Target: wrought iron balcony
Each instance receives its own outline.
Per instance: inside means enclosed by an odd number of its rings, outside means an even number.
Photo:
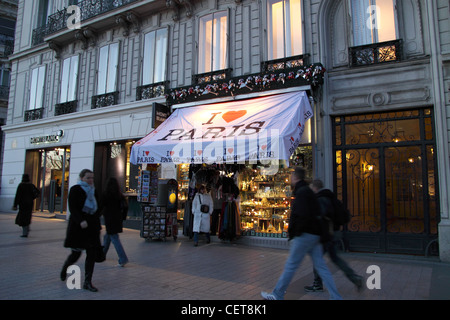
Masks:
[[[10,90],[9,86],[0,86],[0,100],[9,100],[9,88]]]
[[[327,70],[319,63],[308,65],[300,65],[297,67],[293,67],[237,77],[221,79],[215,81],[207,82],[200,84],[196,83],[190,86],[175,88],[171,89],[166,98],[168,105],[191,102],[215,98],[273,90],[302,86],[311,86],[312,90],[318,87],[323,83],[324,72]]]
[[[166,94],[169,82],[165,81],[166,82],[160,82],[147,85],[139,86],[137,87],[136,92],[136,100],[142,100],[159,97],[164,96]]]
[[[114,92],[98,95],[92,97],[92,101],[91,108],[94,109],[110,106],[115,105],[118,103],[118,98],[119,92],[117,91],[115,92]]]
[[[301,67],[308,64],[310,54],[305,54],[283,58],[273,60],[265,61],[261,62],[261,72],[271,72],[281,70],[289,70],[289,69]]]
[[[129,4],[140,0],[85,0],[80,2],[76,5],[80,8],[81,19],[80,17],[81,22],[94,17],[108,12]],[[67,27],[67,22],[72,13],[68,13],[66,8],[49,16],[47,22],[47,35],[57,32]]]
[[[349,61],[350,67],[371,65],[395,61],[400,61],[402,58],[402,40],[397,40],[384,42],[360,46],[354,47],[349,48]]]
[[[229,68],[227,69],[220,70],[199,74],[192,75],[193,83],[198,84],[207,83],[215,81],[222,80],[229,78],[231,75],[232,69]]]
[[[40,108],[38,109],[34,109],[25,111],[24,121],[26,122],[29,121],[41,119],[43,118],[44,108]]]
[[[48,26],[44,25],[33,30],[32,35],[32,46],[36,46],[40,44],[44,43],[44,37],[46,36],[47,32],[47,27]]]
[[[12,54],[14,49],[14,40],[0,40],[0,58],[5,58]]]
[[[76,100],[67,102],[63,103],[57,104],[55,106],[55,116],[66,114],[73,113],[77,111],[77,107],[78,101]]]

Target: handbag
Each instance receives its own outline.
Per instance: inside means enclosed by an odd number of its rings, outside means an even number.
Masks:
[[[207,205],[202,204],[200,194],[199,196],[199,200],[201,205],[200,210],[203,213],[209,213],[209,206]]]

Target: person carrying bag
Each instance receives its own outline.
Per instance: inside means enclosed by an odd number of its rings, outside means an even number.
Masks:
[[[198,194],[194,198],[192,206],[192,212],[194,216],[193,224],[194,242],[194,246],[198,246],[198,235],[201,231],[206,234],[206,243],[210,243],[210,217],[212,213],[213,207],[213,202],[210,194],[206,192],[206,187],[202,185],[199,189]]]

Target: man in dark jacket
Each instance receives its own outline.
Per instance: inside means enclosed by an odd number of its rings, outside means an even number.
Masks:
[[[327,267],[323,258],[322,246],[320,242],[321,227],[319,222],[320,210],[319,204],[313,192],[309,187],[305,179],[306,172],[303,168],[297,167],[291,176],[291,185],[295,186],[294,191],[295,198],[292,205],[291,214],[288,231],[291,244],[289,256],[286,262],[284,270],[275,287],[272,293],[261,292],[262,297],[267,300],[283,300],[287,288],[306,253],[310,254],[315,268],[323,280],[330,294],[330,299],[343,299],[338,292],[331,274]]]
[[[324,248],[324,253],[327,252],[334,264],[342,270],[348,279],[356,285],[359,291],[362,287],[362,277],[356,274],[353,269],[350,268],[346,262],[337,255],[335,245],[339,240],[338,234],[341,226],[335,216],[334,199],[336,196],[331,190],[325,189],[322,180],[314,180],[311,186],[319,202],[322,215],[328,217],[333,223],[333,236],[331,241],[323,244]],[[304,287],[306,292],[319,292],[323,291],[322,280],[316,270],[314,270],[315,279],[314,280],[313,285]]]

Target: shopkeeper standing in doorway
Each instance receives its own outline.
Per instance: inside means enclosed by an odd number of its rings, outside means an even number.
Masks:
[[[199,192],[195,195],[192,206],[192,212],[194,216],[193,224],[194,242],[194,246],[198,246],[199,233],[202,232],[206,234],[206,243],[210,243],[210,217],[212,213],[213,209],[213,202],[210,194],[206,192],[206,188],[203,184],[199,189]]]

